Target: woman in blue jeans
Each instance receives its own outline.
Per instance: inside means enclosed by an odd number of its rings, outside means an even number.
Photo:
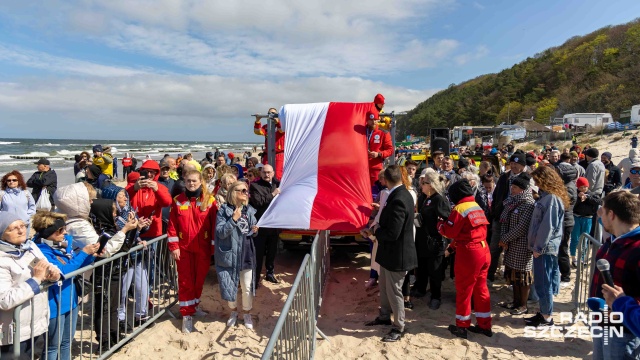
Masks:
[[[528,246],[533,255],[534,288],[539,298],[540,310],[535,316],[525,319],[527,326],[550,326],[554,324],[552,316],[553,308],[553,295],[558,293],[560,276],[558,262],[558,253],[563,234],[564,210],[570,205],[570,200],[561,178],[553,168],[548,166],[536,168],[531,174],[535,184],[539,189],[539,198],[536,202],[528,234]]]
[[[85,246],[81,251],[73,252],[72,247],[73,238],[66,233],[65,223],[67,215],[46,211],[40,211],[34,216],[32,225],[36,232],[35,243],[49,262],[60,269],[63,275],[74,271],[90,264],[94,261],[94,256],[101,244],[97,243]],[[67,360],[71,360],[71,343],[75,333],[78,311],[78,295],[72,278],[63,280],[62,286],[51,286],[48,293],[50,313],[47,348],[43,349],[42,358]]]

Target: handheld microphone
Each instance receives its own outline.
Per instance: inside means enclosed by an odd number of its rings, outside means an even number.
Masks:
[[[605,259],[601,259],[597,261],[596,265],[602,276],[605,283],[610,286],[614,288],[614,284],[613,279],[610,272],[610,266],[609,262]]]

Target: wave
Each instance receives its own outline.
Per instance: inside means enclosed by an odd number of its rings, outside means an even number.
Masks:
[[[34,144],[34,146],[43,147],[47,146],[48,147],[57,147],[62,145],[60,144],[46,143],[44,144]]]
[[[19,144],[22,142],[10,142],[0,141],[0,145],[6,145]]]

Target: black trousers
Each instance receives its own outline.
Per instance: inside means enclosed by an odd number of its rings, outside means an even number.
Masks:
[[[266,257],[265,265],[267,274],[274,274],[274,264],[278,246],[278,241],[279,237],[276,229],[265,229],[261,228],[258,233],[258,235],[254,238],[254,242],[256,254],[256,266],[255,277],[256,281],[259,280],[260,274],[262,273],[263,259]]]
[[[574,226],[565,226],[563,229],[563,236],[560,245],[558,255],[558,262],[560,273],[560,281],[566,282],[570,281],[571,270],[570,259],[569,247],[571,238],[571,234]]]
[[[121,276],[119,268],[114,267],[112,272],[110,265],[105,265],[96,269],[92,280],[94,283],[93,293],[94,307],[94,317],[93,322],[96,339],[101,343],[100,346],[105,346],[110,342],[115,343],[117,338],[118,324],[118,313],[117,311],[120,300],[119,296],[120,292],[121,284],[120,280]]]
[[[416,277],[416,281],[414,287],[418,292],[425,293],[428,285],[430,282],[431,299],[441,299],[441,290],[442,282],[445,276],[445,269],[447,261],[443,255],[442,256],[430,257],[422,257],[418,258],[418,265]]]

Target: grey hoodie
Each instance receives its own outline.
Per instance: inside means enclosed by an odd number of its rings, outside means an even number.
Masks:
[[[624,185],[630,174],[631,164],[638,158],[640,150],[632,148],[629,152],[629,157],[622,160],[621,161],[617,166],[619,167],[622,172],[622,184]]]

